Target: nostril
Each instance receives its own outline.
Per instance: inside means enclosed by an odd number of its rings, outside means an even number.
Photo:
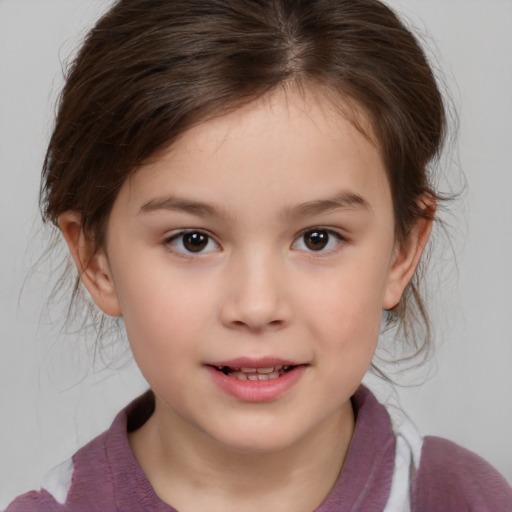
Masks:
[[[285,325],[285,321],[281,320],[273,320],[266,322],[256,322],[236,320],[231,322],[231,326],[237,329],[247,329],[255,331],[259,331],[274,330],[279,329]]]
[[[219,312],[219,318],[226,327],[239,330],[262,331],[280,329],[287,325],[291,316],[291,309],[288,303],[275,297],[262,296],[254,291],[249,290],[245,290],[245,296],[231,296],[220,305]]]

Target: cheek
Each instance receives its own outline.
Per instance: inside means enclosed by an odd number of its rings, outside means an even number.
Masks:
[[[153,292],[140,294],[126,305],[126,313],[124,317],[126,330],[132,354],[138,366],[151,388],[156,390],[167,389],[179,390],[188,373],[201,362],[199,358],[198,342],[202,337],[201,333],[203,329],[197,306],[181,294],[176,293],[176,288],[165,289],[161,288]]]
[[[380,331],[382,310],[382,303],[385,286],[385,265],[373,262],[366,262],[361,259],[358,263],[347,265],[331,272],[322,279],[319,287],[309,283],[303,287],[309,292],[302,295],[300,313],[306,320],[314,338],[328,345],[330,350],[353,354],[349,357],[371,359],[377,343]]]
[[[200,284],[176,272],[172,272],[165,264],[148,264],[148,262],[138,262],[135,258],[118,266],[116,288],[129,341],[135,358],[142,368],[144,361],[163,362],[175,361],[191,351],[205,327],[207,320],[206,304],[211,300],[202,288],[197,288]],[[130,268],[138,268],[138,273],[130,272]]]
[[[344,390],[346,396],[350,396],[360,384],[372,361],[378,342],[381,323],[381,309],[373,294],[364,292],[359,281],[357,287],[341,286],[330,290],[330,299],[318,297],[314,304],[314,308],[310,308],[309,312],[311,321],[309,327],[311,335],[316,341],[318,360],[322,362],[322,374],[331,389]],[[347,285],[349,280],[345,280],[342,284]]]

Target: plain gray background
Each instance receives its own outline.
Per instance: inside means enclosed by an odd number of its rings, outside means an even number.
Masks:
[[[447,437],[483,455],[512,482],[512,265],[512,0],[394,0],[389,3],[400,10],[414,24],[434,39],[428,43],[442,68],[460,114],[460,134],[457,152],[458,165],[451,165],[452,183],[460,186],[459,165],[467,177],[468,191],[450,218],[453,245],[457,254],[458,272],[449,251],[437,256],[432,272],[443,277],[441,288],[432,299],[436,303],[439,344],[432,379],[422,386],[397,390],[400,401],[422,432]],[[96,16],[108,7],[108,0],[0,0],[0,212],[1,234],[0,269],[0,321],[2,327],[0,369],[0,509],[17,494],[39,486],[39,479],[46,471],[68,457],[85,442],[108,427],[116,412],[146,387],[133,363],[120,370],[112,369],[86,375],[91,361],[82,339],[72,336],[62,337],[41,310],[47,298],[46,267],[39,268],[26,280],[35,259],[46,243],[37,218],[37,199],[41,164],[51,128],[55,99],[62,81],[61,62],[66,60]],[[426,374],[426,370],[409,375],[413,381]]]

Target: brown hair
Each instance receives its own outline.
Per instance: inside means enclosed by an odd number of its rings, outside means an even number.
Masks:
[[[390,8],[375,0],[118,0],[90,32],[69,71],[61,97],[56,123],[45,160],[42,177],[41,204],[44,220],[56,224],[60,214],[70,209],[81,213],[84,229],[99,247],[103,242],[106,221],[121,185],[146,160],[171,143],[194,124],[237,108],[286,84],[322,86],[367,115],[382,153],[392,190],[397,240],[403,240],[416,219],[433,214],[419,205],[420,198],[428,195],[440,201],[432,187],[429,167],[438,157],[445,133],[445,111],[442,97],[424,52],[416,39]],[[429,346],[430,334],[426,311],[418,289],[419,277],[417,273],[399,304],[388,316],[388,324],[400,326],[417,353]],[[423,325],[421,340],[415,335],[414,324]]]

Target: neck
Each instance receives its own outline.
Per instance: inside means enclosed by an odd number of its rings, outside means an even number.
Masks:
[[[204,511],[232,511],[250,512],[264,510],[279,512],[311,511],[320,505],[337,480],[348,449],[354,428],[354,416],[350,401],[340,410],[326,419],[322,424],[291,445],[272,452],[256,452],[238,451],[228,448],[197,429],[192,429],[183,419],[171,413],[157,398],[155,413],[141,428],[130,435],[130,444],[135,456],[160,499],[182,512]]]

